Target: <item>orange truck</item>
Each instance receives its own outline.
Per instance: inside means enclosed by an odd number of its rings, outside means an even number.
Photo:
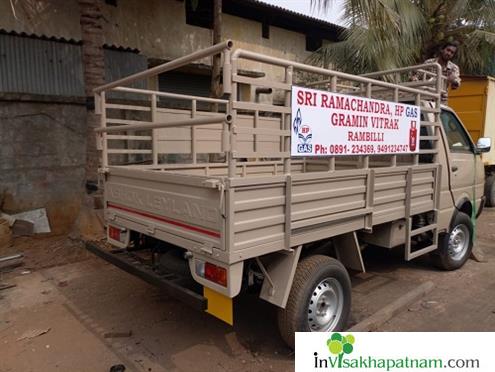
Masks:
[[[474,141],[484,137],[495,138],[495,78],[490,76],[462,76],[462,83],[460,88],[449,93],[449,106],[453,108],[462,121]],[[485,181],[485,186],[486,206],[495,207],[495,150],[493,149],[482,155],[486,176]]]

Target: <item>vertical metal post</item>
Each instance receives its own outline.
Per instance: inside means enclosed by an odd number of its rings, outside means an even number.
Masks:
[[[374,205],[375,183],[375,169],[369,169],[366,181],[366,208],[372,210]],[[373,211],[366,213],[365,220],[365,229],[371,232],[373,227]]]
[[[411,205],[412,187],[413,177],[413,168],[409,167],[407,171],[406,178],[405,216],[406,223],[405,236],[405,259],[409,261],[411,254],[411,234],[412,228]]]
[[[229,107],[231,111],[231,123],[223,124],[228,127],[229,133],[229,149],[227,154],[228,164],[228,177],[233,179],[236,175],[237,158],[235,157],[237,148],[236,140],[235,127],[237,110],[234,107],[234,102],[238,100],[237,83],[233,82],[231,84],[231,92],[229,102]],[[237,75],[237,59],[233,58],[231,62],[232,75]]]
[[[330,85],[330,91],[336,93],[337,91],[337,76],[332,76],[330,80],[331,80]],[[329,165],[328,163],[329,171],[334,171],[335,169],[335,156],[331,156],[329,159]]]
[[[231,61],[232,57],[230,47],[233,47],[231,42],[223,51],[223,70],[222,72],[223,76],[222,80],[223,80],[222,88],[223,94],[227,94],[230,98],[232,91],[232,65]],[[229,132],[228,134],[229,126],[225,121],[222,125],[221,150],[225,155],[225,161],[229,163],[229,153],[228,155],[229,147],[228,143],[229,141]],[[230,99],[229,102],[226,106],[226,115],[232,115],[232,102]]]
[[[283,146],[282,150],[284,154],[283,170],[285,175],[285,223],[285,248],[290,249],[292,213],[292,187],[291,164],[291,136],[284,136],[282,139]],[[291,134],[291,114],[282,114],[281,124],[284,131],[288,130]],[[291,86],[293,82],[293,66],[287,66],[285,70],[285,83]],[[291,107],[291,91],[285,91],[285,107]],[[306,159],[304,159],[303,168],[304,173],[306,170]]]
[[[158,137],[157,139],[158,134],[157,129],[152,129],[152,157],[153,165],[157,165],[158,163]],[[157,110],[156,112],[157,106],[157,98],[156,94],[152,94],[151,97],[151,122],[155,124],[157,117],[156,119]]]
[[[196,126],[192,125],[194,126],[191,126],[191,145],[192,163],[195,164],[197,163],[197,145],[196,130]],[[191,108],[191,118],[195,118],[196,117],[197,109],[197,101],[198,100],[194,99],[191,102],[192,107]]]
[[[330,80],[331,81],[330,84],[330,88],[332,92],[336,92],[337,90],[337,78],[338,80],[337,76],[332,76]]]
[[[284,145],[283,149],[284,153],[289,153],[284,155],[284,174],[291,174],[291,136],[285,136],[283,141]],[[292,85],[293,81],[293,66],[288,66],[285,71],[285,81],[288,85]],[[283,114],[283,121],[282,119],[283,126],[283,130],[291,130],[291,114]],[[291,91],[287,91],[285,94],[285,107],[291,107]]]
[[[439,112],[434,114],[435,124],[433,134],[438,138],[435,142],[435,148],[436,152],[433,157],[434,162],[438,164],[438,154],[440,143],[440,130],[441,120],[440,116],[441,98],[441,94],[444,84],[442,72],[441,68],[438,64],[437,69],[437,81],[436,88],[439,95],[436,100],[436,108]]]
[[[254,113],[254,119],[253,125],[254,129],[257,129],[259,124],[259,110],[255,110]],[[258,149],[258,147],[257,134],[254,134],[253,137],[253,149],[254,153],[257,153]],[[255,160],[257,161],[260,159],[257,156]]]
[[[415,99],[415,104],[416,106],[420,106],[421,104],[421,98],[420,94],[416,94]],[[419,164],[419,154],[414,154],[413,159],[414,164],[417,165]],[[418,127],[419,131],[418,136],[420,136],[421,130],[421,124],[420,122],[419,129]],[[421,120],[419,121],[421,122]]]
[[[106,128],[106,100],[105,91],[102,91],[99,95],[100,125],[102,128]],[[108,150],[107,133],[102,131],[101,135],[102,149],[102,166],[103,170],[107,169],[109,164],[108,155]]]
[[[231,94],[232,92],[232,74],[231,57],[231,53],[230,49],[225,49],[223,52],[223,93],[226,94]]]
[[[394,90],[394,96],[393,98],[395,103],[399,102],[399,90],[400,89],[396,88]],[[393,154],[391,158],[391,166],[394,167],[397,165],[397,155]],[[397,79],[397,76],[396,77]]]

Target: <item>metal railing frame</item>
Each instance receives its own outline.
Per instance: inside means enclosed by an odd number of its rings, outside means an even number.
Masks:
[[[221,144],[227,160],[228,177],[232,178],[236,177],[238,154],[236,118],[241,103],[243,110],[253,111],[255,130],[260,112],[275,112],[281,115],[280,158],[283,162],[283,173],[289,175],[291,171],[290,134],[290,99],[294,73],[298,71],[317,74],[327,78],[316,83],[329,85],[329,91],[337,92],[339,79],[361,85],[365,97],[371,98],[374,91],[381,89],[389,91],[393,94],[393,100],[398,103],[400,94],[409,94],[415,97],[416,104],[420,105],[422,99],[434,101],[437,112],[441,103],[442,81],[443,83],[441,66],[437,64],[426,64],[410,67],[367,74],[358,76],[270,56],[241,49],[230,52],[233,45],[231,39],[227,41],[138,73],[104,85],[95,89],[97,113],[101,114],[101,127],[95,130],[100,137],[103,170],[108,169],[108,154],[107,133],[123,131],[152,130],[152,152],[153,165],[158,165],[158,146],[156,130],[162,128],[191,126],[191,151],[194,165],[196,164],[195,131],[196,126],[218,123],[223,123]],[[123,87],[136,81],[184,66],[201,59],[212,56],[219,53],[223,53],[223,93],[229,95],[228,100],[171,93],[142,89]],[[275,88],[285,89],[284,108],[257,102],[238,102],[238,71],[239,61],[244,59],[284,68],[285,74],[283,83],[260,80],[260,85],[269,86],[271,82]],[[150,97],[151,122],[135,123],[107,127],[105,94],[110,91],[142,94]],[[165,122],[157,122],[157,97],[181,99],[191,101],[191,119]],[[434,91],[425,90],[375,79],[384,75],[405,73],[413,70],[424,72],[424,69],[435,69],[436,73],[431,75],[433,80],[429,81],[434,87]],[[197,102],[226,104],[226,113],[210,117],[196,118]],[[360,156],[360,167],[369,168],[369,155]],[[335,171],[335,156],[328,156],[328,171]],[[396,166],[397,156],[392,154],[390,166]],[[253,149],[257,154],[256,134],[254,134]],[[414,164],[418,163],[419,155],[415,155]],[[270,157],[260,152],[259,157]],[[434,135],[439,136],[437,127]],[[435,112],[435,120],[439,119]],[[256,79],[246,79],[251,82]]]

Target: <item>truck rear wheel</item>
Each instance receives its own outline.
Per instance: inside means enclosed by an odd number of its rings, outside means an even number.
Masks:
[[[304,259],[298,264],[286,307],[278,310],[278,325],[282,337],[289,347],[294,348],[295,340],[295,332],[326,332],[341,330],[345,327],[350,312],[351,302],[351,284],[349,276],[343,265],[338,261],[330,257],[321,255],[314,255]]]
[[[439,248],[433,254],[434,265],[443,270],[454,270],[463,266],[469,257],[471,253],[473,245],[473,226],[471,220],[467,214],[460,212],[458,212],[455,217],[448,234],[442,234],[439,238]]]
[[[489,207],[495,207],[495,175],[492,174],[486,178],[485,185],[485,189],[484,193],[486,198],[486,206]]]

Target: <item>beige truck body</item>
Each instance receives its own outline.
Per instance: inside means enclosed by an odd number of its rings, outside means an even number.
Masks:
[[[240,293],[248,262],[255,262],[264,276],[260,297],[282,308],[286,306],[299,259],[318,242],[332,241],[336,258],[348,268],[365,271],[360,251],[366,243],[392,248],[403,244],[406,261],[436,250],[442,233],[448,232],[455,213],[460,210],[470,213],[480,207],[483,184],[483,170],[475,171],[475,165],[482,167],[474,148],[459,155],[451,152],[440,119],[442,110],[440,102],[441,79],[436,79],[439,66],[425,65],[416,68],[433,70],[427,79],[415,83],[399,79],[410,74],[410,68],[368,76],[355,76],[240,50],[233,51],[231,43],[227,42],[208,49],[96,89],[97,108],[102,120],[98,135],[102,159],[101,173],[104,186],[106,223],[127,232],[132,231],[181,247],[186,252],[191,274],[196,282],[222,296],[232,298]],[[397,102],[412,102],[421,107],[421,148],[418,154],[387,155],[333,156],[314,158],[290,158],[291,118],[291,86],[305,84],[297,78],[299,73],[313,74],[319,79],[311,85],[320,89]],[[224,91],[227,99],[214,99],[123,87],[139,78],[146,78],[217,53],[222,53]],[[258,63],[261,72],[264,65],[276,66],[283,71],[284,79],[253,78],[240,73],[238,68],[243,59]],[[203,262],[210,262],[225,269],[227,277],[225,286],[206,279],[197,268]],[[243,89],[267,88],[278,101],[262,100],[241,101],[236,97],[241,85]],[[112,100],[112,92],[141,96],[141,103]],[[176,99],[188,103],[188,109],[164,107],[164,99]],[[129,244],[129,235],[123,241],[109,240],[115,246],[126,248]],[[197,109],[205,105],[218,104],[218,112]],[[211,162],[212,154],[225,157],[224,161]],[[426,244],[418,245],[416,239],[427,235]]]

